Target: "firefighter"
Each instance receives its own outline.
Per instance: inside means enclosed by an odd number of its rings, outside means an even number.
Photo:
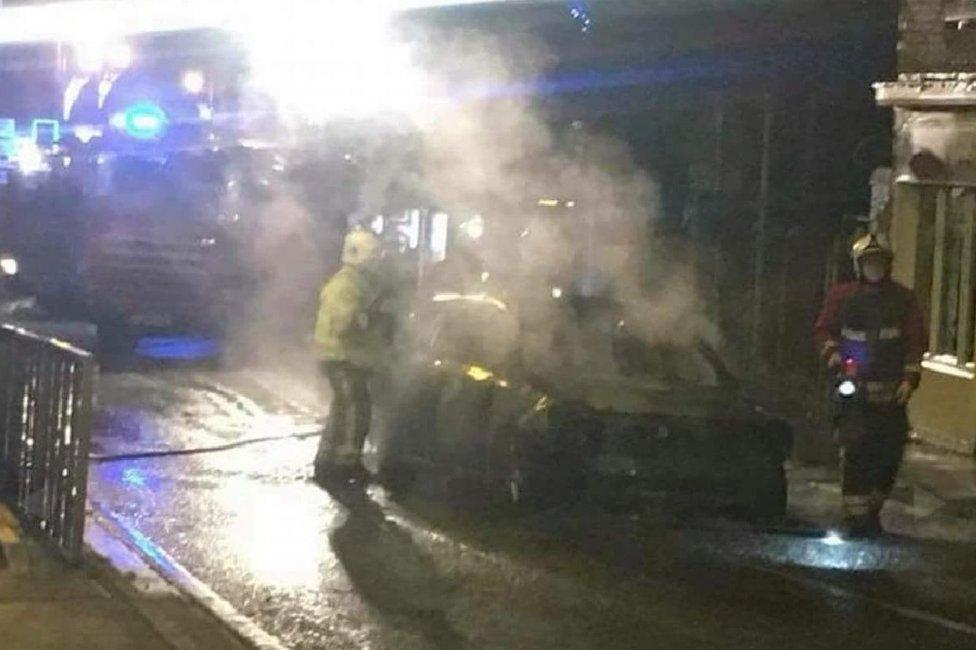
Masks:
[[[380,242],[372,232],[356,228],[345,237],[342,253],[342,268],[322,286],[320,304],[314,336],[321,372],[329,381],[333,394],[327,430],[321,438],[314,465],[316,479],[361,479],[367,476],[362,464],[362,449],[369,431],[372,414],[372,405],[369,387],[370,376],[381,366],[390,345],[386,320],[382,311],[386,288],[381,269]]]
[[[842,452],[842,489],[845,528],[853,536],[873,535],[881,532],[880,512],[893,486],[901,462],[909,428],[906,407],[920,380],[922,356],[928,341],[925,322],[913,292],[890,278],[894,253],[884,235],[868,234],[858,239],[851,248],[856,280],[835,286],[827,295],[815,328],[815,337],[823,358],[829,367],[838,371],[843,368],[855,368],[859,397],[838,413],[838,431]]]

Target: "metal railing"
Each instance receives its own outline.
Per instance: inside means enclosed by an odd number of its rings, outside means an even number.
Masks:
[[[13,326],[0,323],[0,478],[3,498],[10,500],[17,509],[27,525],[58,548],[69,561],[78,562],[81,558],[85,518],[93,384],[96,368],[92,355],[60,341],[43,337]]]

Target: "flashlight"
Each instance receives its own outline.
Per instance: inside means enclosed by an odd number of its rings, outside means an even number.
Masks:
[[[857,378],[859,369],[858,362],[852,358],[845,358],[842,363],[839,374],[836,386],[836,395],[843,400],[848,400],[853,398],[857,395],[859,387]]]
[[[849,379],[845,379],[838,384],[837,389],[838,395],[843,398],[849,398],[854,396],[857,392],[857,387],[855,382]]]

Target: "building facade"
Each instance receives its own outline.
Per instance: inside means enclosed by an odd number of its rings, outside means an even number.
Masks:
[[[976,0],[902,0],[899,32],[897,81],[875,84],[877,102],[894,110],[893,174],[892,203],[888,226],[897,254],[894,273],[897,279],[915,288],[932,327],[925,363],[923,384],[912,405],[913,423],[918,434],[928,441],[969,454],[976,452],[976,255]]]

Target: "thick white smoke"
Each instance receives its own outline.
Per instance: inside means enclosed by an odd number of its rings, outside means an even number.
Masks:
[[[584,123],[557,124],[541,109],[530,87],[554,62],[536,43],[463,33],[446,42],[442,34],[414,47],[414,66],[409,76],[423,87],[407,93],[400,112],[360,119],[332,120],[313,132],[334,151],[336,141],[349,143],[349,163],[359,170],[357,202],[348,212],[365,218],[383,212],[392,193],[404,192],[451,216],[478,215],[484,219],[484,236],[476,241],[457,241],[448,259],[466,257],[448,273],[454,291],[490,292],[509,305],[520,323],[523,360],[529,367],[554,375],[579,364],[610,366],[607,329],[615,323],[582,321],[566,299],[572,294],[608,297],[619,303],[630,331],[649,341],[688,344],[698,338],[717,339],[714,329],[701,315],[690,246],[654,237],[661,208],[657,183],[635,165],[625,144],[600,135]],[[309,231],[323,228],[322,214],[312,216],[317,202],[282,199],[269,209],[264,242],[256,252],[281,262],[270,264],[248,328],[248,349],[260,347],[261,334],[280,328],[280,319],[318,289],[314,276],[334,260],[344,221],[331,214],[331,235],[311,237]],[[496,350],[516,342],[492,328],[473,328],[472,337],[489,339],[482,347]],[[334,242],[330,250],[308,250],[309,242]],[[546,198],[558,201],[557,210],[539,204]],[[335,178],[321,178],[322,185],[335,188]]]
[[[425,195],[447,213],[484,213],[487,232],[477,248],[486,268],[503,274],[499,290],[518,309],[527,366],[553,373],[564,372],[566,364],[606,365],[609,356],[599,343],[609,342],[604,322],[597,324],[581,320],[565,301],[570,294],[608,297],[617,302],[629,331],[648,341],[687,345],[701,338],[717,343],[717,331],[704,317],[697,290],[691,246],[653,236],[662,207],[656,182],[636,166],[625,144],[594,133],[585,124],[559,125],[545,115],[530,87],[553,61],[537,44],[466,34],[451,44],[441,43],[429,57],[430,86],[448,100],[412,120],[422,138],[420,179]],[[539,200],[557,199],[559,211],[539,206]]]

